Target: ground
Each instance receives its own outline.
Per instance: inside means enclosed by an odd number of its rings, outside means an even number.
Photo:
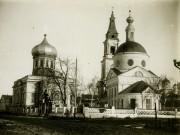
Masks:
[[[172,121],[168,121],[167,119],[161,120],[161,126],[160,124],[160,120],[158,120],[158,127],[159,128],[155,127],[155,120],[153,119],[129,119],[131,118],[123,119],[80,119],[66,118],[52,117],[48,118],[27,116],[18,116],[14,115],[0,114],[0,135],[25,135],[23,134],[30,135],[160,135],[176,135],[180,134],[179,130],[176,128],[179,126],[171,126]]]

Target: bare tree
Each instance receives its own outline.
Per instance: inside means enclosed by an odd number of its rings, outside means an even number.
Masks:
[[[96,76],[94,76],[91,81],[87,86],[90,94],[93,95],[97,95],[98,93],[97,89],[96,84],[98,80],[98,77]]]
[[[171,83],[169,80],[170,79],[165,78],[167,77],[162,75],[159,80],[160,92],[161,96],[160,101],[161,104],[163,109],[165,109],[165,104],[166,106],[167,99],[171,93],[172,92]]]
[[[71,86],[70,88],[70,84],[72,84],[74,80],[74,74],[73,76],[74,70],[74,66],[75,64],[68,58],[60,59],[59,57],[57,60],[56,69],[50,69],[48,70],[52,73],[50,75],[54,82],[57,86],[59,90],[60,99],[61,99],[65,107],[67,104],[67,96],[69,93],[68,89],[70,89],[70,90],[73,96],[74,95],[74,91],[73,91]]]

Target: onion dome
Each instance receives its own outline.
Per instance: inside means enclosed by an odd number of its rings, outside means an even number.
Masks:
[[[162,80],[162,85],[166,85],[170,84],[170,81],[165,77],[166,78]]]
[[[125,20],[129,23],[133,23],[134,19],[130,16]]]
[[[132,41],[126,41],[126,42],[120,45],[116,51],[115,54],[120,53],[131,52],[135,52],[146,53],[147,55],[146,51],[143,46],[136,42]]]
[[[57,57],[57,52],[56,48],[49,44],[46,38],[46,34],[44,34],[44,39],[40,44],[35,46],[32,50],[32,53],[33,57],[40,56],[47,56],[55,58]]]

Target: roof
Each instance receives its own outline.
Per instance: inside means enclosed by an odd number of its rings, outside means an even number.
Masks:
[[[158,77],[155,73],[149,70],[148,71],[148,72]]]
[[[126,42],[120,45],[116,51],[115,54],[119,53],[130,52],[137,52],[146,53],[147,55],[147,53],[143,46],[136,42],[132,41],[126,41]]]
[[[154,88],[153,88],[149,85],[143,81],[139,81],[135,83],[128,87],[124,90],[121,92],[120,93],[120,94],[131,93],[141,93],[149,87],[154,90]]]
[[[171,82],[165,77],[166,78],[162,80],[162,84],[166,84]]]
[[[8,100],[12,98],[12,95],[2,95],[1,98],[2,100],[2,98]]]
[[[126,71],[119,73],[122,74],[128,72],[138,67],[139,68],[140,68],[150,73],[159,78],[156,74],[149,70],[146,70],[145,68],[138,66],[136,66]]]
[[[108,27],[108,32],[114,33],[118,33],[117,32],[115,24],[115,18],[113,12],[112,13],[110,18],[109,29]]]
[[[35,56],[48,56],[57,57],[57,52],[56,48],[49,44],[46,38],[46,34],[45,33],[43,41],[38,45],[35,46],[32,50],[32,55]]]
[[[111,68],[114,72],[116,75],[119,75],[123,72],[121,72],[115,68]]]
[[[110,19],[109,27],[106,35],[106,39],[114,39],[119,40],[118,37],[118,33],[116,29],[115,20],[115,18],[113,12],[112,13]]]

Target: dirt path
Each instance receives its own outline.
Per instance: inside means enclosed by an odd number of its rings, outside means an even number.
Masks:
[[[0,118],[0,135],[174,135],[179,133],[170,132],[165,130],[159,129],[153,130],[150,128],[145,128],[144,125],[145,127],[144,121],[122,120],[78,120],[62,118],[55,119],[51,119],[35,117],[20,116],[8,115],[1,115]]]

